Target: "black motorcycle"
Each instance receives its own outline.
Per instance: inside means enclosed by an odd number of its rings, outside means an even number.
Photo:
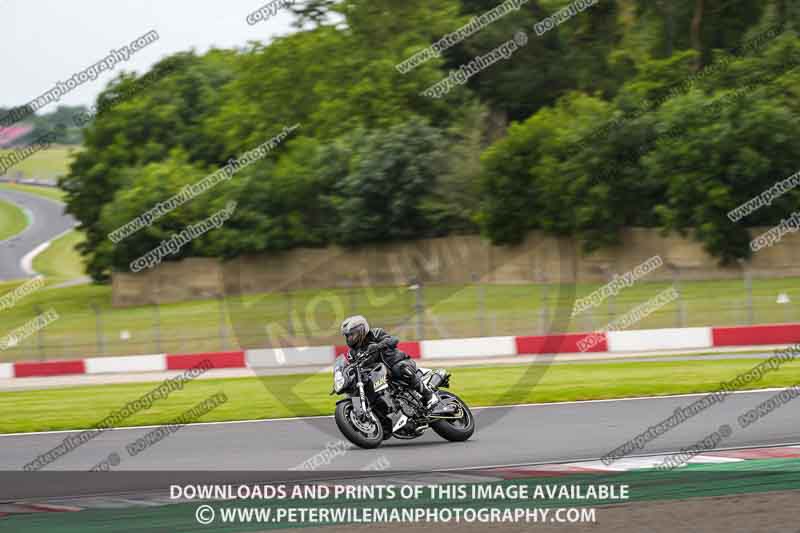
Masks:
[[[427,409],[420,393],[401,380],[392,380],[388,367],[380,361],[368,363],[366,354],[362,352],[355,355],[349,362],[344,355],[339,355],[334,364],[334,387],[332,393],[343,394],[348,396],[336,403],[335,418],[338,428],[349,441],[363,448],[376,448],[385,440],[393,436],[400,439],[414,439],[420,437],[429,427],[442,437],[450,441],[465,441],[471,437],[475,429],[474,418],[467,404],[452,392],[438,390],[449,387],[449,373],[443,369],[432,370],[418,367],[417,372],[424,383],[439,396],[440,401],[432,411]],[[409,419],[405,425],[393,432],[391,415],[393,404]]]

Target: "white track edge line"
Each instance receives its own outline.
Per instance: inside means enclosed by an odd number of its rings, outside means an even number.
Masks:
[[[528,463],[518,463],[483,466],[467,466],[433,470],[433,472],[465,471],[487,469],[524,467],[569,464],[581,462],[589,462],[602,461],[602,456],[597,458],[577,459],[568,459]],[[737,446],[725,448],[714,449],[713,452],[719,452],[768,448],[788,447],[800,445],[800,442],[790,442],[777,444],[761,445]],[[640,454],[627,456],[624,458],[643,458],[654,457],[679,453],[681,451],[674,451],[672,452],[665,452]],[[621,472],[609,470],[601,473],[610,473]]]
[[[23,256],[20,261],[21,268],[29,275],[37,275],[37,272],[33,268],[32,263],[36,256],[43,252],[56,240],[74,230],[74,226],[38,245]]]

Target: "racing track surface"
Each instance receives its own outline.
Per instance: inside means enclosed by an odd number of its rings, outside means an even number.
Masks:
[[[447,443],[431,431],[415,441],[390,440],[376,450],[351,449],[314,473],[318,477],[329,471],[359,470],[382,456],[389,460],[391,470],[423,471],[597,459],[673,413],[676,408],[686,406],[703,395],[563,403],[475,409],[478,432],[467,443]],[[114,470],[249,471],[283,471],[291,479],[302,473],[286,471],[324,449],[327,443],[341,439],[332,417],[188,425],[132,458],[124,447],[153,428],[137,428],[108,431],[62,457],[44,470],[87,470],[115,451],[122,461]],[[777,390],[733,393],[721,404],[717,404],[669,431],[647,445],[639,454],[671,453],[699,441],[726,423],[732,427],[734,433],[720,444],[720,448],[781,445],[800,442],[800,410],[792,402],[779,408],[746,429],[740,429],[736,419],[740,414],[775,395]],[[69,432],[0,436],[0,470],[20,470],[25,463],[62,442]],[[265,473],[262,481],[275,478]]]
[[[26,210],[32,217],[32,221],[24,231],[0,243],[0,281],[26,278],[30,276],[21,266],[21,261],[24,256],[38,246],[58,236],[74,226],[76,220],[70,215],[63,214],[64,205],[56,201],[23,192],[6,190],[0,190],[0,199],[10,202]]]

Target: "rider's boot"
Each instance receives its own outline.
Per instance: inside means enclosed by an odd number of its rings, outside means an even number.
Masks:
[[[428,410],[433,412],[440,403],[440,399],[438,394],[427,386],[424,382],[420,382],[419,389],[426,407]]]

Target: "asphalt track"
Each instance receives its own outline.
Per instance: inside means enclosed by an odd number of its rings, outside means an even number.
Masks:
[[[27,278],[32,275],[23,268],[21,264],[24,256],[44,243],[60,235],[75,225],[75,219],[70,215],[64,214],[64,204],[42,197],[18,191],[0,190],[0,199],[10,202],[26,210],[33,219],[28,227],[22,232],[0,243],[0,280],[10,280]]]
[[[432,432],[414,441],[389,440],[376,450],[361,450],[348,445],[348,449],[314,472],[317,477],[326,472],[358,471],[380,458],[394,471],[413,471],[454,470],[513,465],[596,460],[672,414],[679,407],[685,407],[703,395],[694,394],[668,397],[557,403],[474,409],[478,429],[473,438],[464,443],[448,443]],[[341,438],[331,417],[198,424],[185,427],[135,456],[129,455],[125,447],[154,428],[126,428],[107,431],[49,464],[44,471],[86,471],[115,452],[121,458],[114,471],[174,471],[197,472],[246,471],[256,476],[262,471],[265,482],[281,471],[289,479],[303,479],[294,468]],[[719,448],[762,447],[800,443],[800,410],[790,402],[745,429],[739,427],[736,417],[777,394],[777,390],[732,393],[723,403],[714,405],[657,438],[632,455],[674,453],[703,439],[724,424],[730,425],[733,433],[719,444]],[[14,471],[77,432],[54,432],[0,436],[0,470]],[[68,497],[72,488],[65,486],[50,488]],[[104,488],[123,491],[132,487],[120,486]],[[153,489],[160,487],[155,475]]]

